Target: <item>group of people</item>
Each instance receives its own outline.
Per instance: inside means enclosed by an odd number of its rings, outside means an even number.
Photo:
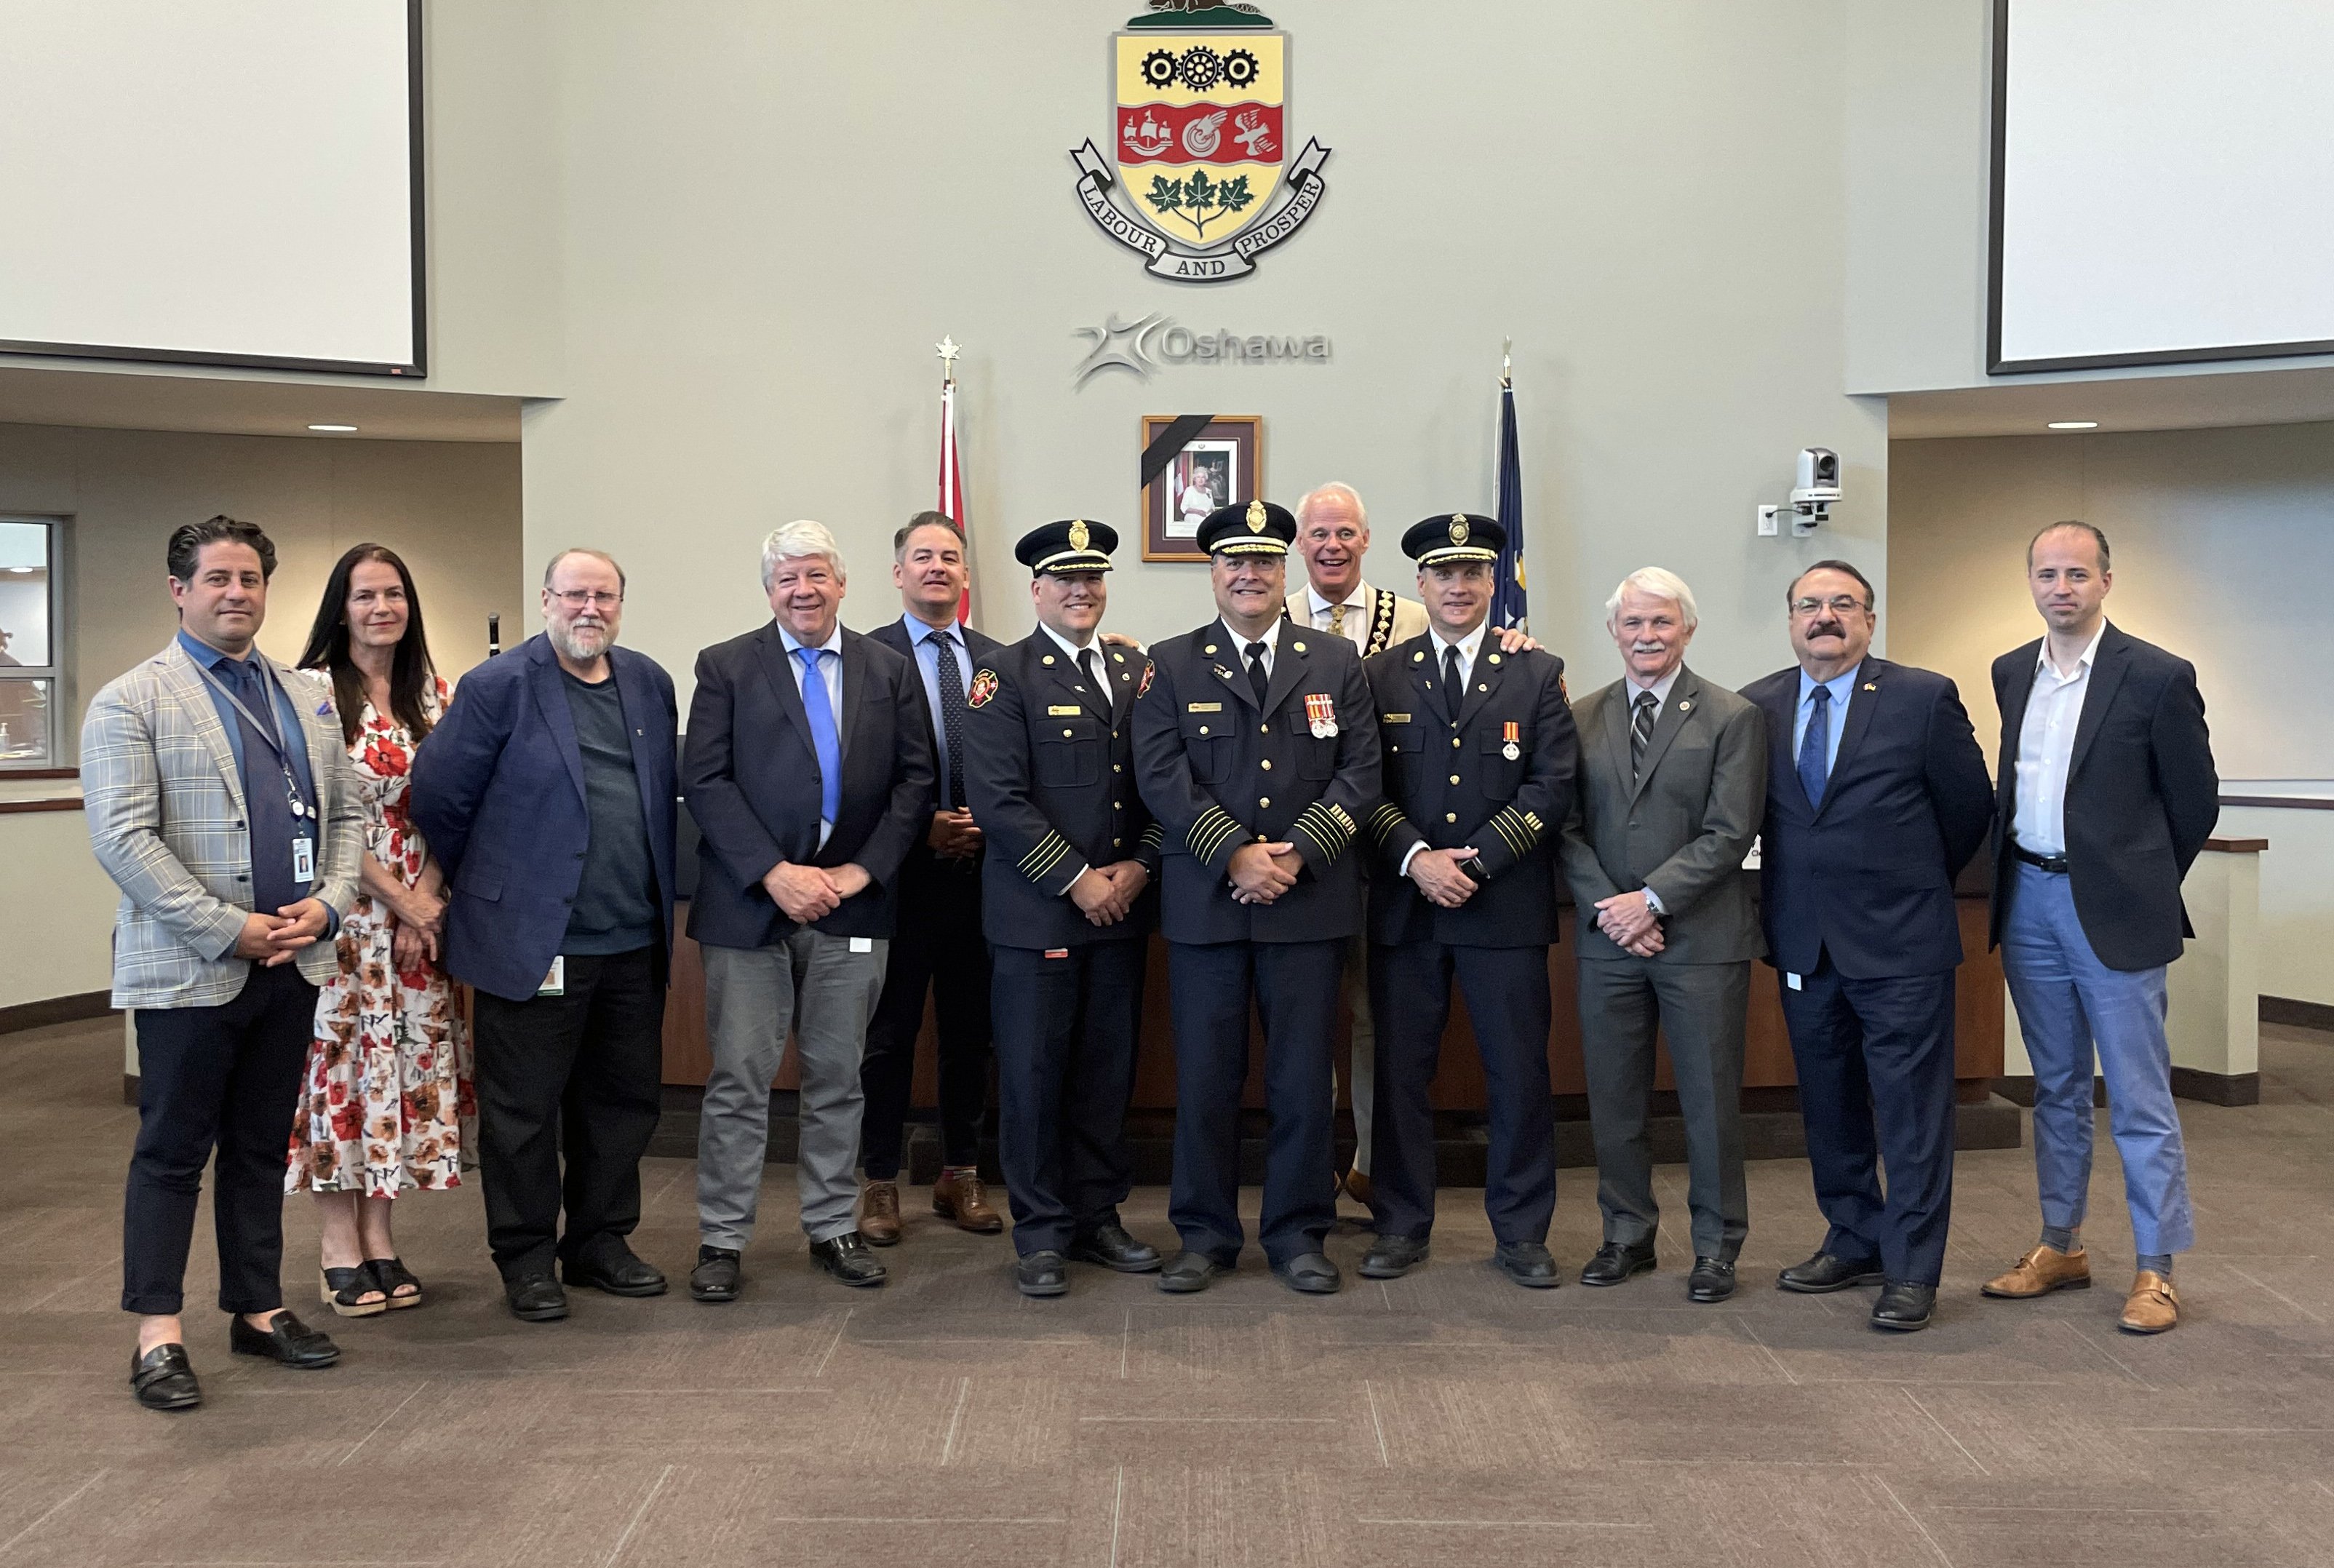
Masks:
[[[520,1320],[564,1318],[570,1287],[653,1296],[669,1282],[633,1250],[642,1156],[657,1123],[678,874],[677,800],[698,832],[689,929],[703,957],[711,1057],[699,1130],[697,1301],[742,1294],[785,1043],[796,1042],[799,1216],[815,1262],[846,1286],[881,1286],[903,1231],[899,1181],[916,1034],[937,996],[942,1167],[931,1206],[967,1230],[1003,1230],[978,1173],[991,1054],[1018,1290],[1055,1297],[1085,1263],[1192,1293],[1238,1265],[1241,1095],[1259,1021],[1268,1126],[1258,1241],[1276,1278],[1307,1294],[1340,1288],[1326,1244],[1341,1186],[1373,1212],[1364,1276],[1397,1278],[1427,1261],[1436,1205],[1432,1080],[1454,992],[1464,998],[1486,1076],[1491,1266],[1525,1288],[1557,1286],[1548,954],[1570,901],[1603,1239],[1579,1281],[1615,1287],[1656,1266],[1650,1118],[1656,1034],[1666,1041],[1689,1150],[1690,1300],[1726,1300],[1749,1224],[1739,1114],[1752,961],[1776,967],[1826,1237],[1779,1285],[1811,1293],[1878,1284],[1874,1326],[1916,1331],[1933,1313],[1952,1202],[1956,877],[1992,836],[1992,928],[2034,1065],[2040,1237],[1985,1293],[2021,1298],[2085,1284],[2094,1050],[2107,1076],[2138,1256],[2121,1326],[2152,1333],[2177,1322],[2171,1260],[2193,1237],[2165,1031],[2165,973],[2185,929],[2178,886],[2217,815],[2217,785],[2193,668],[2106,623],[2109,546],[2088,524],[2058,523],[2032,540],[2026,573],[2046,634],[1993,666],[2002,738],[1993,781],[1951,680],[1873,656],[1874,590],[1845,560],[1810,566],[1785,595],[1794,665],[1734,693],[1685,665],[1698,615],[1692,588],[1658,566],[1631,573],[1606,605],[1622,676],[1574,701],[1560,658],[1490,619],[1501,525],[1460,511],[1408,528],[1417,600],[1363,582],[1368,515],[1350,487],[1326,485],[1289,511],[1263,500],[1217,508],[1200,528],[1217,615],[1149,648],[1102,629],[1116,531],[1070,518],[1021,537],[1034,627],[1008,644],[964,625],[965,540],[944,515],[919,514],[893,539],[902,616],[864,636],[842,625],[847,566],[827,528],[796,521],[769,535],[759,563],[772,620],[699,654],[684,742],[670,676],[619,639],[627,580],[604,553],[562,550],[545,569],[542,634],[446,689],[429,668],[412,577],[391,550],[360,545],[338,565],[297,671],[255,651],[275,555],[256,527],[223,517],[178,529],[168,552],[179,635],[91,702],[82,756],[93,846],[121,888],[114,1003],[137,1009],[142,1112],[126,1204],[124,1309],[140,1316],[132,1390],[157,1409],[200,1402],[178,1315],[202,1166],[211,1157],[230,1349],[300,1368],[332,1364],[338,1347],[283,1306],[281,1195],[307,1186],[323,1219],[322,1300],[344,1316],[420,1304],[425,1286],[396,1256],[387,1199],[481,1176],[492,1255]],[[1171,1257],[1126,1229],[1126,1137],[1152,931],[1167,941],[1176,1074]],[[1351,1013],[1352,1167],[1334,1157],[1340,1005]]]

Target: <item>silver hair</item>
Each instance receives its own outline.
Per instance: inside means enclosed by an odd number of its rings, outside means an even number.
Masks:
[[[1663,567],[1650,566],[1634,571],[1622,580],[1606,604],[1607,629],[1615,626],[1624,598],[1631,590],[1675,603],[1688,631],[1698,626],[1698,609],[1693,591],[1682,578]]]
[[[779,562],[786,559],[821,557],[828,561],[838,582],[847,581],[847,572],[836,540],[827,526],[814,520],[801,519],[787,523],[770,532],[763,544],[761,555],[761,579],[766,594],[770,590]]]
[[[543,586],[548,589],[558,566],[570,557],[583,556],[601,561],[615,572],[619,578],[620,591],[627,587],[628,584],[625,573],[614,557],[607,553],[597,549],[578,547],[564,548],[555,554],[547,564],[544,571]]]
[[[1353,508],[1359,526],[1365,531],[1369,526],[1366,508],[1357,491],[1345,482],[1333,480],[1318,486],[1306,493],[1299,500],[1293,513],[1299,527],[1304,525],[1307,511],[1318,499],[1341,498]]]

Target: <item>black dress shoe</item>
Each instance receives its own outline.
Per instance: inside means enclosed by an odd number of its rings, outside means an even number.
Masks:
[[[1580,1281],[1584,1285],[1599,1286],[1616,1285],[1639,1273],[1652,1271],[1655,1266],[1655,1249],[1651,1240],[1635,1244],[1606,1241],[1582,1268]]]
[[[844,1284],[856,1288],[881,1287],[888,1278],[887,1267],[875,1257],[861,1234],[854,1230],[825,1241],[811,1243],[809,1251],[820,1266]]]
[[[1285,1286],[1298,1293],[1319,1294],[1334,1293],[1341,1287],[1342,1278],[1336,1266],[1324,1253],[1307,1253],[1273,1265],[1272,1273]]]
[[[240,1313],[230,1320],[230,1349],[233,1353],[260,1356],[297,1370],[317,1370],[333,1365],[340,1358],[340,1350],[327,1335],[307,1327],[288,1311],[278,1312],[265,1331],[251,1327]]]
[[[1558,1287],[1560,1281],[1556,1263],[1548,1248],[1539,1243],[1499,1244],[1494,1255],[1494,1265],[1511,1281],[1526,1288],[1550,1289]]]
[[[1165,1263],[1157,1281],[1158,1289],[1167,1293],[1191,1293],[1206,1290],[1216,1276],[1232,1271],[1202,1253],[1186,1248]]]
[[[1876,1260],[1853,1261],[1820,1251],[1804,1262],[1781,1270],[1778,1277],[1779,1289],[1799,1293],[1828,1293],[1847,1289],[1882,1283],[1885,1280],[1881,1263]]]
[[[1050,1250],[1043,1250],[1018,1259],[1016,1272],[1017,1289],[1027,1297],[1049,1297],[1066,1294],[1069,1288],[1066,1259],[1063,1253]]]
[[[1358,1266],[1358,1272],[1365,1277],[1375,1279],[1394,1279],[1404,1276],[1413,1269],[1426,1262],[1431,1252],[1428,1238],[1381,1235],[1376,1237]]]
[[[506,1280],[506,1293],[509,1310],[520,1321],[534,1322],[564,1320],[569,1313],[568,1297],[559,1282],[547,1271],[533,1271]]]
[[[1736,1269],[1734,1264],[1708,1257],[1697,1257],[1688,1278],[1689,1301],[1701,1303],[1712,1303],[1726,1300],[1733,1293],[1736,1284]]]
[[[1927,1327],[1934,1309],[1937,1287],[1908,1282],[1886,1282],[1869,1317],[1873,1328],[1900,1331],[1914,1331]]]
[[[199,1385],[183,1343],[161,1343],[142,1356],[133,1350],[130,1382],[136,1400],[147,1408],[168,1411],[198,1407],[203,1400]]]
[[[663,1273],[620,1244],[589,1259],[577,1259],[567,1263],[564,1273],[567,1284],[590,1286],[613,1295],[636,1299],[665,1294],[670,1285]]]
[[[742,1281],[741,1253],[735,1250],[700,1245],[698,1261],[690,1276],[689,1285],[692,1298],[702,1302],[719,1303],[735,1301],[738,1296]]]
[[[1116,1272],[1134,1273],[1149,1273],[1161,1268],[1162,1259],[1157,1248],[1138,1240],[1118,1224],[1105,1224],[1073,1242],[1066,1253],[1069,1259],[1092,1263]]]

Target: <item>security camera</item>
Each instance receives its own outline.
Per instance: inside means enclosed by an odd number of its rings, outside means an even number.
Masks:
[[[1837,454],[1828,448],[1801,449],[1797,460],[1797,482],[1789,497],[1794,512],[1793,536],[1805,537],[1828,519],[1831,505],[1843,498]]]

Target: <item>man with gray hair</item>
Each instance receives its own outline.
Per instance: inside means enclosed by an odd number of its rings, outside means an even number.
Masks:
[[[821,523],[797,520],[773,531],[763,547],[760,574],[775,618],[766,625],[700,653],[681,776],[686,800],[700,834],[699,886],[689,925],[704,955],[712,1063],[700,1115],[698,1172],[701,1244],[690,1288],[699,1302],[732,1302],[739,1295],[766,1157],[770,1092],[790,1031],[798,1041],[800,1075],[797,1176],[802,1224],[815,1261],[848,1286],[880,1286],[888,1277],[857,1227],[855,1165],[864,1099],[861,1073],[864,1035],[882,987],[902,862],[928,830],[934,808],[934,764],[920,673],[906,657],[839,624],[846,573],[834,535]]]
[[[1764,717],[1752,702],[1696,676],[1683,661],[1699,619],[1691,588],[1673,573],[1653,566],[1629,574],[1607,602],[1607,624],[1624,661],[1625,676],[1573,704],[1581,752],[1575,808],[1564,831],[1561,865],[1575,904],[1582,1047],[1598,1168],[1604,1244],[1581,1273],[1584,1285],[1615,1285],[1654,1266],[1657,1216],[1647,1124],[1657,1033],[1666,1034],[1688,1145],[1693,1263],[1687,1293],[1694,1302],[1719,1302],[1733,1292],[1735,1261],[1747,1231],[1747,1195],[1739,1116],[1750,963],[1766,950],[1741,864],[1760,826],[1768,780]]]

